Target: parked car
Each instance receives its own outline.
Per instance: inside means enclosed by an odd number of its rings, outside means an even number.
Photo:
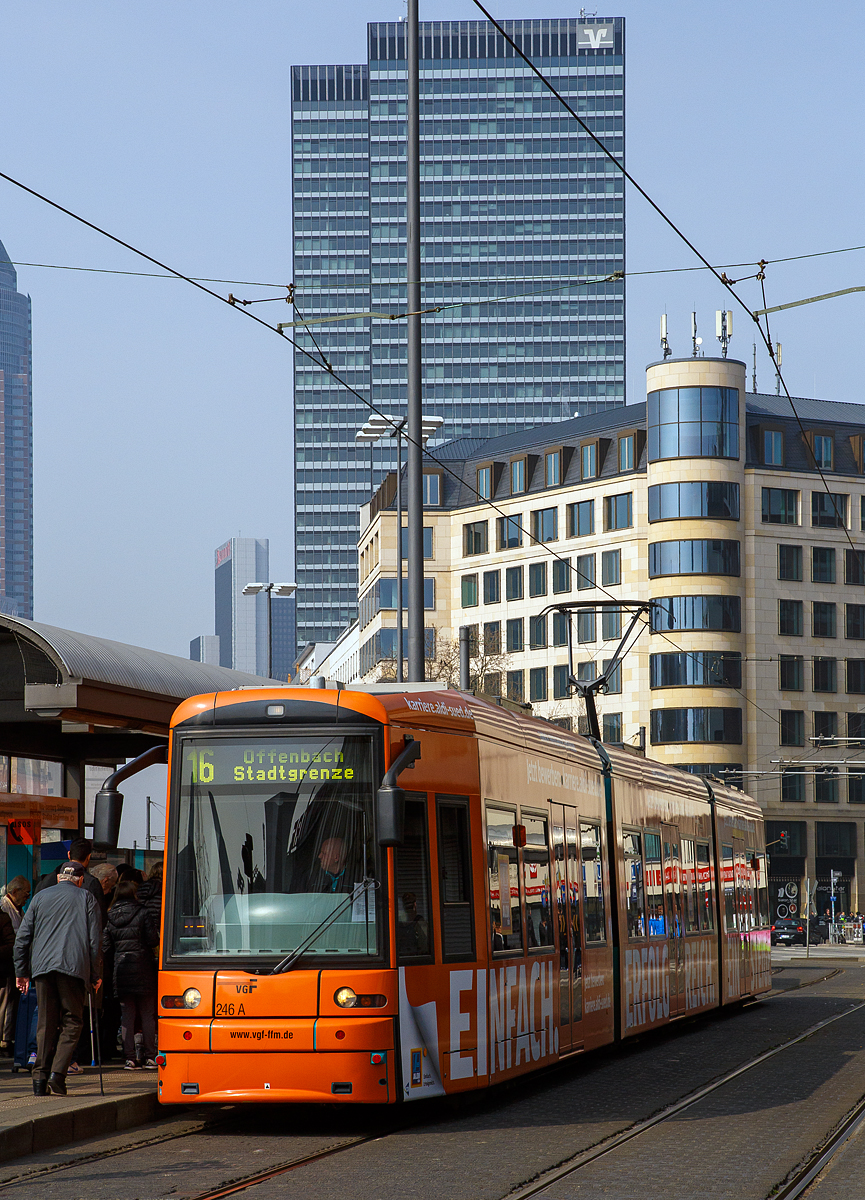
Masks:
[[[771,927],[771,945],[806,945],[806,930],[804,920],[790,919],[777,919]],[[810,923],[810,944],[818,945],[828,940],[828,926],[821,922],[812,919]]]

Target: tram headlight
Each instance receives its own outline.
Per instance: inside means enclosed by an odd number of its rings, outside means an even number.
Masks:
[[[190,1009],[198,1007],[201,1001],[201,994],[198,989],[190,987],[185,990],[182,997],[184,1007]]]
[[[353,989],[346,986],[338,989],[334,995],[334,1000],[337,1005],[343,1008],[351,1008],[356,1006],[357,1002],[357,995]]]

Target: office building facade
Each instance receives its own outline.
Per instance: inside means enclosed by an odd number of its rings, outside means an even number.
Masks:
[[[444,310],[424,317],[423,402],[425,412],[445,417],[445,436],[492,435],[624,404],[624,281],[607,277],[624,270],[624,195],[622,178],[489,22],[422,22],[420,35],[422,304]],[[406,74],[404,24],[370,24],[365,64],[293,67],[293,219],[296,319],[406,311],[405,144]],[[367,406],[299,352],[295,354],[298,642],[333,641],[356,614],[358,510],[394,463],[396,449],[390,439],[356,449],[355,436],[369,414]],[[624,23],[621,18],[505,21],[505,28],[614,153],[624,152]],[[406,323],[373,316],[349,320],[296,329],[297,341],[387,414],[406,413]]]
[[[30,619],[33,615],[33,491],[31,299],[18,291],[16,271],[4,247],[0,242],[0,611]]]
[[[601,605],[604,600],[645,602],[635,641],[597,701],[603,740],[641,747],[655,759],[741,786],[759,801],[768,821],[772,918],[790,915],[807,875],[816,886],[819,913],[829,907],[830,870],[838,872],[837,907],[846,912],[862,909],[865,881],[865,410],[860,405],[796,399],[799,424],[786,398],[745,393],[745,364],[731,359],[700,358],[656,363],[647,370],[647,403],[492,439],[464,440],[439,448],[446,469],[426,491],[439,499],[424,510],[428,624],[438,639],[432,676],[450,656],[461,625],[469,626],[477,690],[531,704],[535,714],[585,732],[585,710],[568,685],[568,624],[556,605],[571,604],[575,674],[592,681],[609,665],[628,620],[628,611]],[[387,481],[365,512],[366,527],[359,542],[359,674],[364,680],[394,677],[396,530],[392,485]]]

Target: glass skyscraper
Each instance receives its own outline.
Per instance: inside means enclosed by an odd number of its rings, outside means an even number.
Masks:
[[[423,318],[423,408],[445,418],[442,438],[489,436],[624,404],[624,280],[586,282],[624,271],[624,193],[622,177],[488,21],[422,23],[420,32],[422,305],[443,310]],[[399,314],[406,306],[405,143],[406,75],[404,24],[369,24],[366,65],[295,66],[292,79],[294,281],[299,320],[354,313]],[[355,437],[370,409],[302,355],[295,352],[297,531],[297,630],[299,641],[332,641],[356,614],[358,509],[396,462],[392,439],[356,448]],[[624,20],[595,18],[503,21],[505,29],[617,156],[624,155]],[[406,403],[406,322],[373,315],[294,330],[298,341],[387,414],[404,415]]]
[[[33,615],[33,525],[31,305],[29,296],[17,292],[17,272],[0,242],[0,611],[30,619]]]

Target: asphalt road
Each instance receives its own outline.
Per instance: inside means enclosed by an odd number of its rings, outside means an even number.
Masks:
[[[358,1137],[381,1136],[239,1193],[250,1200],[342,1200],[346,1196],[432,1200],[495,1200],[758,1055],[865,1000],[865,968],[853,963],[831,978],[816,983],[832,966],[786,966],[773,977],[778,990],[768,1000],[739,1011],[695,1020],[614,1051],[601,1051],[456,1109],[439,1104],[410,1112],[272,1108],[223,1112],[223,1121],[200,1132],[74,1166],[76,1155],[121,1149],[131,1142],[188,1126],[188,1113],[155,1126],[0,1167],[0,1200],[153,1200],[164,1197],[193,1197],[227,1182]],[[684,1111],[550,1186],[543,1197],[612,1197],[618,1200],[690,1200],[702,1195],[718,1200],[762,1200],[801,1163],[865,1093],[865,1006],[727,1084]],[[850,1140],[835,1169],[840,1180],[845,1159],[865,1167],[865,1135]],[[864,1189],[833,1192],[828,1171],[818,1200],[861,1196]],[[67,1168],[43,1176],[38,1171],[66,1163]],[[394,1118],[413,1122],[390,1133]]]

